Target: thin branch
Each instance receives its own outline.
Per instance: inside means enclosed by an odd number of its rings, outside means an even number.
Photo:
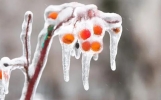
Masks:
[[[26,67],[30,66],[29,65],[29,58],[30,60],[29,55],[30,52],[28,51],[30,51],[28,47],[29,46],[31,45],[27,43],[31,42],[27,39],[29,39],[28,33],[29,29],[29,23],[31,19],[31,14],[28,15],[28,20],[27,25],[25,37],[25,46],[26,52],[27,66]],[[30,53],[30,55],[31,55],[31,54]]]
[[[48,56],[48,52],[50,48],[51,43],[53,26],[48,26],[48,31],[45,36],[44,33],[40,35],[42,36],[39,37],[38,47],[37,48],[33,59],[33,63],[35,63],[35,61],[36,61],[37,65],[36,63],[36,67],[34,66],[29,66],[31,67],[35,67],[36,68],[32,77],[31,78],[28,84],[26,91],[25,97],[22,96],[21,99],[24,100],[31,100],[37,87],[37,85],[39,81],[41,74],[41,73],[44,68],[43,68],[46,63],[47,59],[45,58]],[[42,37],[44,41],[42,42],[41,43],[41,39]],[[40,49],[41,48],[40,52],[38,53],[39,50],[37,50],[38,49]],[[37,57],[38,59],[38,60],[37,62],[36,59]],[[30,71],[33,69],[29,69]],[[41,31],[44,32],[46,31]],[[44,39],[45,37],[45,41]]]
[[[25,74],[27,78],[27,82],[28,81],[30,80],[29,73],[28,69],[31,56],[31,47],[30,38],[32,27],[32,21],[33,17],[32,12],[28,11],[25,13],[24,20],[24,21],[22,25],[22,29],[21,36],[20,35],[23,47],[23,55],[26,59],[26,63],[24,67],[24,70],[26,74]]]
[[[25,57],[20,57],[12,59],[8,65],[8,66],[12,66],[12,69],[10,70],[18,69],[16,68],[21,69],[22,68],[27,64],[26,59]]]
[[[32,30],[32,24],[33,16],[32,12],[28,11],[27,11],[24,16],[24,20],[22,25],[22,29],[21,36],[20,37],[22,42],[23,48],[23,56],[26,57],[27,61],[27,68],[29,66],[29,62],[31,57],[31,48],[30,37]]]

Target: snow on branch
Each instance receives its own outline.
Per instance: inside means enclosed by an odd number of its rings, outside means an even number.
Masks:
[[[118,45],[122,32],[122,20],[121,16],[115,13],[106,13],[99,10],[96,5],[92,4],[86,5],[80,3],[74,2],[69,3],[65,3],[60,5],[51,5],[46,8],[44,14],[44,28],[40,32],[38,37],[37,46],[31,63],[31,47],[30,38],[32,30],[33,14],[29,11],[25,12],[24,19],[22,26],[22,31],[20,37],[22,43],[23,53],[21,57],[15,58],[11,60],[7,57],[3,57],[0,62],[0,82],[3,84],[0,84],[0,88],[2,92],[0,98],[4,98],[8,91],[8,87],[10,74],[12,70],[17,69],[21,69],[25,76],[25,81],[20,100],[33,100],[40,78],[45,67],[47,61],[50,48],[54,37],[58,35],[62,48],[62,62],[64,79],[67,83],[69,80],[70,60],[71,56],[75,56],[76,59],[79,59],[82,53],[82,77],[84,89],[87,90],[89,89],[89,82],[88,82],[90,67],[90,62],[92,58],[96,61],[103,49],[103,38],[107,30],[110,36],[110,55],[111,69],[116,71],[116,63],[115,61],[117,53],[117,49]]]

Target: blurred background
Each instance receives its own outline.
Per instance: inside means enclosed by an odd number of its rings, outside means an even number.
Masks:
[[[104,50],[100,55],[98,61],[91,61],[90,77],[89,78],[90,89],[87,91],[85,91],[82,84],[81,71],[81,60],[77,60],[74,58],[71,59],[70,80],[67,84],[63,79],[63,74],[61,56],[61,47],[58,38],[55,38],[52,45],[48,59],[48,61],[38,86],[37,93],[34,100],[161,100],[161,34],[161,0],[80,0],[82,1],[76,0],[74,1],[86,4],[96,4],[101,11],[108,12],[113,12],[117,13],[121,15],[123,19],[123,32],[118,48],[118,53],[116,61],[117,65],[117,69],[114,72],[110,69],[109,38],[108,32],[104,38]],[[21,32],[21,25],[23,21],[24,13],[29,10],[33,12],[34,16],[33,29],[31,40],[32,46],[32,56],[35,50],[37,42],[37,37],[40,31],[43,27],[44,22],[43,15],[45,8],[50,5],[61,4],[67,2],[71,2],[71,0],[5,0],[0,0],[0,57],[7,56],[12,59],[18,57],[22,55],[22,48],[19,36]],[[6,100],[17,100],[20,98],[24,80],[24,75],[20,70],[16,70],[12,72],[9,88],[9,93],[6,97]]]

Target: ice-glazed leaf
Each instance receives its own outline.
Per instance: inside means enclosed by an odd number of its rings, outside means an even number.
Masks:
[[[87,90],[89,89],[89,84],[88,80],[89,78],[90,64],[91,59],[93,55],[94,54],[88,53],[83,53],[82,56],[82,78],[84,89]]]

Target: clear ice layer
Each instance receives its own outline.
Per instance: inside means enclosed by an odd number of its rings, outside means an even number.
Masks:
[[[99,57],[99,54],[94,54],[93,56],[93,60],[97,61]]]
[[[93,55],[94,54],[87,53],[83,53],[82,56],[82,78],[84,89],[87,90],[89,89],[89,84],[88,80],[89,78],[90,64],[91,59]]]
[[[110,38],[110,58],[111,68],[114,72],[116,69],[116,61],[115,61],[117,53],[118,45],[121,35],[122,31],[122,27],[120,27],[120,32],[116,34],[116,33],[113,32],[115,31],[109,30]]]
[[[78,48],[74,48],[75,54],[75,58],[78,59],[79,59],[81,55],[81,51],[80,48],[76,49]]]
[[[61,43],[62,49],[62,61],[63,65],[62,63],[63,67],[64,79],[67,83],[69,80],[69,76],[70,64],[70,60],[72,48],[70,45],[68,45]]]

